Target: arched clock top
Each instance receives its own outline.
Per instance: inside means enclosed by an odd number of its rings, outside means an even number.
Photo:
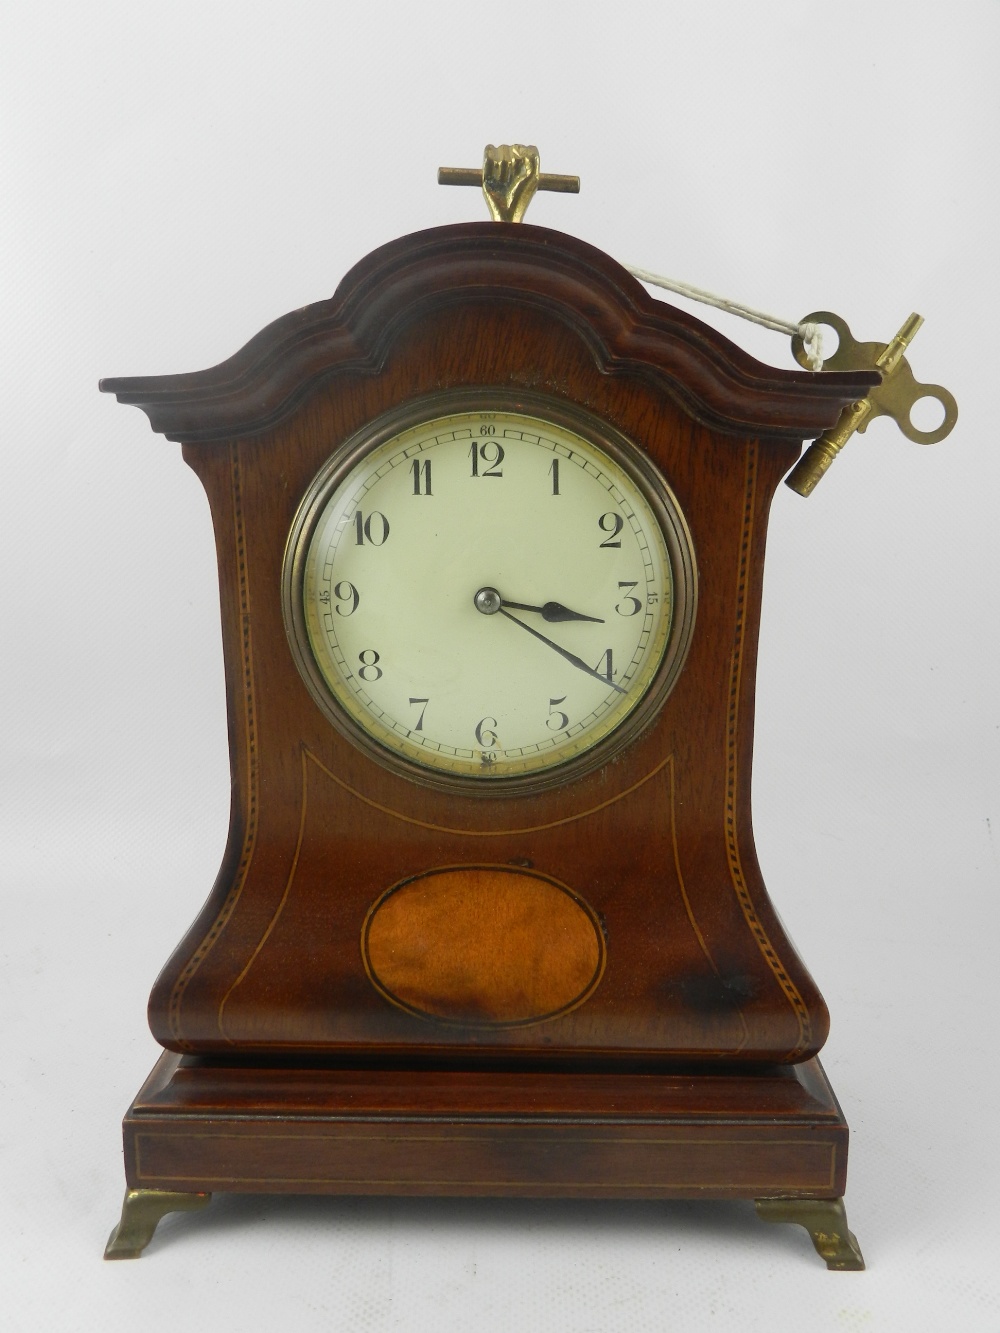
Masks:
[[[824,374],[776,369],[755,360],[714,329],[653,297],[621,265],[594,247],[562,233],[522,224],[473,223],[439,228],[403,237],[374,251],[347,273],[333,297],[290,313],[265,328],[232,357],[209,370],[179,375],[104,379],[99,386],[122,402],[143,408],[154,430],[183,443],[206,444],[265,431],[285,419],[317,384],[337,372],[378,373],[401,331],[446,307],[473,307],[494,302],[544,311],[575,332],[590,349],[601,373],[633,375],[655,383],[697,421],[719,432],[782,440],[811,439],[836,423],[844,407],[867,394],[881,377],[870,371]]]

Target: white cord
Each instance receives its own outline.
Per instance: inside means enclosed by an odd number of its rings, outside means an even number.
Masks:
[[[814,323],[791,323],[731,300],[713,294],[686,283],[676,281],[627,264],[628,271],[641,281],[676,293],[705,304],[721,309],[770,329],[801,337],[805,353],[811,369],[815,371],[822,371],[823,364],[821,327]]]

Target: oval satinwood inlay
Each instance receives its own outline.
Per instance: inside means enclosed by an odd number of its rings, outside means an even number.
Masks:
[[[566,887],[538,873],[501,866],[468,866],[434,870],[391,887],[371,908],[362,933],[362,949],[369,978],[386,999],[413,1013],[457,1024],[494,1027],[532,1023],[560,1015],[586,1001],[599,983],[606,959],[603,935],[594,911]]]

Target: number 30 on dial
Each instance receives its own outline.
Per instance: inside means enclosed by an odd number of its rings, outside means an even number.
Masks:
[[[430,401],[372,424],[333,455],[306,493],[290,533],[283,576],[284,615],[292,652],[308,688],[330,721],[381,761],[429,781],[488,791],[552,783],[602,762],[650,721],[677,679],[692,635],[696,597],[695,562],[688,529],[673,495],[647,457],[603,422],[546,400],[504,400],[486,391]]]

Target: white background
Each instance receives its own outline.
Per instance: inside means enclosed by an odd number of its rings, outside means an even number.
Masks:
[[[3,609],[1,787],[3,900],[0,1323],[14,1329],[613,1329],[998,1330],[997,1251],[998,795],[996,448],[997,158],[1000,10],[994,1],[852,3],[410,3],[8,3],[2,5],[0,605]],[[198,370],[227,357],[272,318],[327,295],[361,255],[403,232],[486,215],[476,193],[436,187],[437,165],[477,165],[486,141],[537,142],[545,170],[581,174],[580,197],[539,196],[529,218],[577,234],[613,254],[796,319],[818,306],[842,313],[859,339],[887,339],[914,308],[927,318],[910,356],[917,377],[951,387],[962,415],[949,441],[924,450],[883,419],[850,445],[811,500],[782,489],[773,506],[761,650],[754,802],[758,849],[771,894],[830,1003],[834,1027],[823,1057],[853,1129],[847,1211],[870,1265],[867,1274],[827,1274],[800,1228],[762,1226],[748,1205],[220,1199],[205,1214],[167,1219],[141,1262],[101,1264],[122,1191],[119,1119],[157,1055],[143,1012],[153,978],[206,895],[224,847],[228,810],[226,731],[214,556],[207,504],[177,447],[152,434],[143,415],[96,393],[98,377]],[[706,311],[703,316],[765,361],[792,366],[785,338]]]

